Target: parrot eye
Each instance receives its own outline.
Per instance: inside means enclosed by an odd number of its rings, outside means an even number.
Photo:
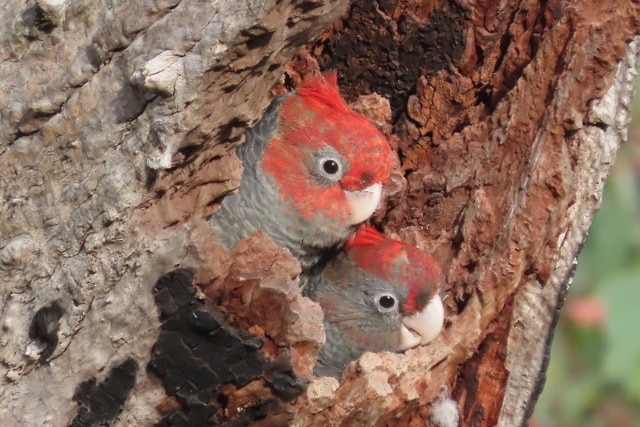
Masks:
[[[332,159],[328,159],[323,162],[322,167],[325,172],[330,175],[335,175],[339,170],[339,165],[336,161]]]
[[[397,306],[397,300],[395,296],[389,293],[383,293],[375,296],[374,300],[378,308],[382,312],[387,313],[393,311]]]
[[[343,176],[345,172],[345,161],[338,153],[328,149],[324,149],[316,153],[315,164],[313,168],[314,169],[313,173],[324,182],[334,183],[339,181]]]

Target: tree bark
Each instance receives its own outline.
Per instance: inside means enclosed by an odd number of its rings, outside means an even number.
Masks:
[[[128,425],[177,424],[174,413],[193,421],[196,408],[210,410],[217,423],[317,426],[433,425],[446,397],[454,400],[463,426],[525,426],[544,381],[549,345],[581,244],[600,202],[604,182],[627,127],[640,41],[640,6],[637,2],[561,1],[397,1],[287,0],[87,2],[8,0],[0,18],[0,277],[5,285],[0,288],[0,417],[6,425]],[[261,115],[277,82],[276,91],[319,69],[337,68],[342,91],[350,102],[380,125],[398,154],[397,165],[373,222],[393,235],[433,252],[447,273],[445,330],[433,344],[400,354],[367,354],[347,368],[341,380],[312,377],[311,370],[322,338],[320,309],[298,293],[296,262],[262,235],[252,237],[227,254],[217,245],[205,221],[224,196],[238,187],[241,168],[232,151],[242,140],[243,131]],[[185,398],[184,390],[198,382],[185,366],[182,380],[160,366],[174,330],[192,351],[210,338],[189,344],[182,314],[213,318],[211,330],[253,360],[214,389],[205,384]],[[196,276],[166,274],[178,268],[189,268]],[[205,400],[199,407],[190,399],[197,394]]]

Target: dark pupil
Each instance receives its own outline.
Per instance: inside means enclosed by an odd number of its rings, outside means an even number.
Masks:
[[[325,172],[332,175],[338,172],[339,168],[339,166],[337,162],[333,160],[328,160],[323,163],[323,168]]]
[[[379,302],[380,306],[387,309],[392,308],[395,304],[395,300],[393,297],[385,295],[380,297]]]

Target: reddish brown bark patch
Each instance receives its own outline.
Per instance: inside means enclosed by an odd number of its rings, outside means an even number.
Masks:
[[[228,270],[222,280],[217,279],[213,284],[203,284],[205,295],[225,312],[229,322],[265,338],[264,351],[274,360],[284,356],[289,359],[296,373],[303,378],[311,378],[317,354],[324,341],[324,332],[322,328],[322,314],[319,306],[301,295],[297,278],[301,268],[289,252],[279,247],[264,233],[257,233],[239,243],[229,255]]]
[[[471,359],[464,364],[457,381],[456,388],[452,394],[459,403],[461,425],[472,427],[493,426],[497,424],[504,394],[504,389],[509,373],[504,367],[506,359],[506,347],[512,310],[512,305],[502,311],[500,318],[493,323],[491,330],[480,344],[477,351]]]

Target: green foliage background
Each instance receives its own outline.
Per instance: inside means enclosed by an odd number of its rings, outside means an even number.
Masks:
[[[603,321],[595,325],[587,325],[570,316],[565,306],[553,343],[546,384],[530,426],[545,427],[640,427],[640,78],[637,83],[628,142],[619,150],[617,160],[605,186],[602,206],[596,217],[579,258],[575,278],[569,292],[567,304],[580,299],[588,299],[604,307],[606,315]]]

